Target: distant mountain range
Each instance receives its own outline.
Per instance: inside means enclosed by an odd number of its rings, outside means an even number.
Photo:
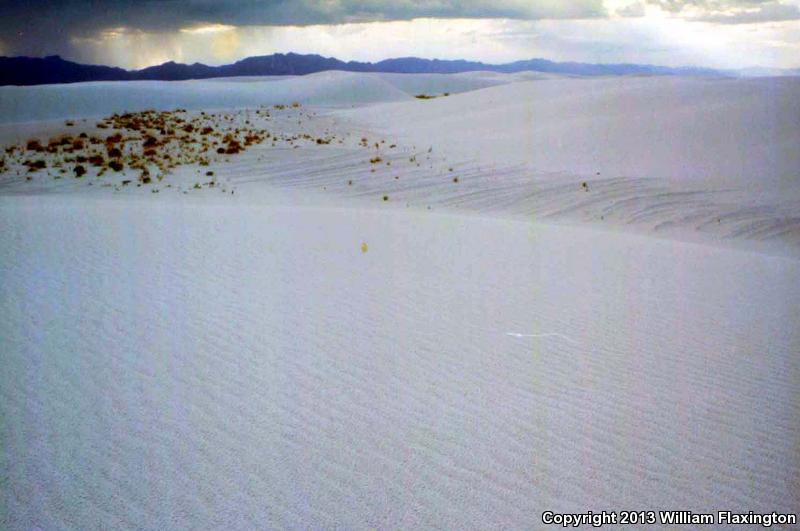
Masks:
[[[180,80],[243,76],[286,75],[301,75],[330,70],[362,72],[409,73],[455,73],[471,71],[489,71],[506,73],[529,71],[591,76],[606,75],[629,75],[633,74],[710,76],[729,75],[748,75],[747,71],[737,72],[691,67],[665,67],[649,65],[623,64],[597,64],[566,62],[555,62],[543,59],[533,59],[497,65],[461,60],[431,60],[412,57],[389,59],[374,63],[364,62],[345,62],[335,58],[290,53],[251,57],[228,65],[212,66],[196,63],[189,65],[171,62],[138,70],[126,70],[121,68],[95,65],[86,65],[65,60],[56,55],[42,58],[20,57],[0,57],[0,85],[30,85],[68,83],[92,81],[154,80]],[[799,75],[800,71],[780,71],[770,70],[771,75]]]

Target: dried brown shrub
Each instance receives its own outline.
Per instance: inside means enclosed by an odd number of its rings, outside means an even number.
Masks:
[[[29,139],[26,144],[26,148],[27,150],[40,152],[44,150],[44,149],[39,140],[37,139]]]

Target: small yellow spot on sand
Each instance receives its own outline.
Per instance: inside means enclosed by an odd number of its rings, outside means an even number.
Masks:
[[[368,246],[366,242],[362,242],[361,247],[360,246],[362,253],[366,253],[368,250]]]

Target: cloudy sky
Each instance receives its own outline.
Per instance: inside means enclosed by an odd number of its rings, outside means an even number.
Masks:
[[[317,53],[346,60],[378,60],[390,57],[462,58],[496,63],[539,57],[555,60],[608,63],[621,62],[737,68],[756,66],[786,68],[800,68],[800,0],[1,0],[0,5],[0,55],[59,55],[77,61],[139,68],[168,61],[223,64],[249,56],[280,52]]]

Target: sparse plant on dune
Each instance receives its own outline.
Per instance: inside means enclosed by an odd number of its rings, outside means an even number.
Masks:
[[[62,134],[48,139],[31,138],[22,144],[4,147],[5,156],[0,164],[0,173],[18,164],[35,178],[37,171],[52,168],[50,175],[55,178],[69,173],[76,178],[90,175],[102,178],[112,172],[137,172],[135,180],[138,186],[161,180],[179,166],[193,164],[201,167],[228,160],[228,156],[237,155],[268,139],[273,146],[290,146],[295,149],[311,145],[322,146],[346,141],[327,129],[313,134],[298,132],[271,133],[258,127],[261,117],[271,118],[266,106],[254,112],[234,114],[200,112],[191,114],[182,109],[171,111],[146,110],[139,112],[116,113],[93,123],[73,123],[74,128],[82,125],[88,128],[85,132],[78,129],[73,135]],[[379,155],[382,143],[392,149],[398,146],[385,139],[371,140],[362,136],[358,142],[364,147],[377,149],[369,160],[373,174],[383,164],[392,165]],[[299,102],[272,106],[291,120],[290,110],[301,107]],[[215,182],[197,183],[200,188],[213,187]],[[115,188],[131,184],[131,179],[126,179]],[[202,170],[207,177],[213,177],[215,172]],[[346,186],[354,186],[354,181],[349,179]],[[47,154],[37,158],[36,153]],[[387,194],[382,200],[390,200]]]
[[[26,145],[26,149],[30,151],[35,151],[39,152],[45,150],[38,139],[31,139],[27,141]]]
[[[33,161],[28,161],[24,164],[28,167],[28,172],[33,172],[38,170],[45,169],[47,166],[46,161],[42,159],[38,159]]]

